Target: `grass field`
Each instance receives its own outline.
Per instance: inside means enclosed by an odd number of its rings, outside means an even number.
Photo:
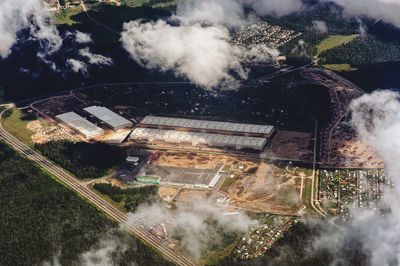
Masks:
[[[327,69],[339,72],[345,71],[349,71],[356,70],[356,68],[354,68],[349,64],[325,64],[321,66]]]
[[[64,9],[55,15],[55,23],[58,24],[63,24],[72,25],[80,22],[74,20],[72,17],[82,12],[83,11],[81,7],[76,7],[72,8]]]
[[[221,190],[227,192],[228,192],[229,187],[234,183],[236,179],[234,178],[228,178],[230,177],[226,178],[220,189]]]
[[[32,132],[27,129],[27,125],[31,120],[26,118],[26,116],[23,112],[16,108],[14,108],[9,116],[2,118],[2,124],[5,129],[10,133],[26,144],[31,147],[33,147],[33,143],[31,139],[32,133]]]
[[[356,34],[354,35],[333,35],[328,37],[322,41],[317,45],[317,56],[321,54],[323,52],[329,50],[347,43],[352,41],[360,35]]]

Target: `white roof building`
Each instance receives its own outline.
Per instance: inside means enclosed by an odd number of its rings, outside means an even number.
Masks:
[[[132,126],[132,122],[128,120],[116,113],[112,111],[107,108],[99,106],[92,106],[90,107],[84,108],[84,110],[99,119],[104,122],[115,130],[116,129],[124,128]]]
[[[98,127],[84,118],[80,116],[74,112],[70,112],[62,114],[56,116],[57,119],[63,122],[86,137],[87,138],[92,138],[103,134],[104,130]]]
[[[127,129],[123,130],[118,130],[118,131],[114,133],[105,140],[106,143],[115,144],[120,144],[124,142],[128,137],[128,136],[131,132],[131,130]]]
[[[137,128],[131,133],[130,138],[135,140],[158,141],[162,141],[176,143],[189,143],[192,145],[205,145],[223,147],[233,147],[238,149],[247,148],[253,149],[260,150],[264,147],[268,139],[266,138],[239,136],[226,135],[206,133],[196,132],[189,132],[173,130],[158,129],[146,128]]]
[[[153,116],[147,116],[140,122],[146,125],[161,126],[165,126],[169,127],[194,129],[205,130],[226,131],[230,132],[256,134],[263,134],[268,135],[272,133],[274,128],[273,126],[269,125],[248,124],[227,122],[213,121],[192,119],[180,118],[167,117]]]

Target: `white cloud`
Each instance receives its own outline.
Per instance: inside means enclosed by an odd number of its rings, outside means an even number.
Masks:
[[[379,155],[384,159],[388,177],[394,184],[394,188],[384,190],[384,196],[381,208],[385,209],[385,214],[365,208],[351,207],[351,219],[348,224],[337,226],[322,226],[322,228],[328,228],[322,236],[316,239],[313,245],[315,251],[324,248],[330,252],[337,261],[344,261],[347,266],[345,251],[356,249],[368,258],[368,265],[376,266],[385,265],[397,265],[400,260],[400,206],[398,202],[400,195],[400,166],[399,162],[400,156],[400,94],[389,91],[378,91],[363,96],[353,102],[350,107],[352,114],[352,123],[361,139],[376,149]]]
[[[243,213],[233,216],[224,216],[222,210],[203,199],[199,200],[194,199],[193,203],[188,206],[177,206],[177,209],[171,210],[158,204],[154,204],[150,206],[144,205],[139,207],[137,212],[128,214],[128,222],[133,224],[144,223],[148,226],[159,224],[167,224],[171,225],[167,231],[169,236],[177,234],[181,237],[181,245],[194,257],[199,258],[205,251],[209,249],[210,241],[215,244],[219,243],[222,232],[234,232],[243,233],[247,232],[252,228],[258,225],[257,221],[250,218]]]
[[[124,24],[124,28],[121,39],[123,46],[129,53],[133,59],[145,67],[153,69],[157,68],[163,71],[174,70],[177,75],[187,78],[196,84],[205,88],[211,89],[222,83],[227,87],[237,87],[236,80],[232,77],[231,72],[235,72],[241,78],[245,78],[246,74],[239,62],[238,57],[240,50],[236,47],[229,45],[230,37],[227,29],[220,26],[214,26],[204,27],[199,24],[190,25],[174,26],[169,25],[164,21],[160,20],[156,22],[141,23],[140,21],[133,21]]]
[[[374,19],[381,19],[385,21],[393,24],[398,27],[400,27],[400,0],[320,0],[323,1],[334,2],[339,5],[343,7],[346,14],[350,16],[366,16],[370,17]]]
[[[269,15],[278,16],[278,17],[291,14],[292,13],[301,11],[304,7],[302,0],[244,0],[244,4],[251,6],[254,11],[260,16]]]
[[[75,31],[75,38],[76,42],[81,44],[85,44],[93,42],[93,41],[90,35],[86,33],[84,33],[80,31]]]
[[[319,20],[316,20],[312,21],[312,26],[311,24],[310,30],[315,31],[315,32],[320,34],[324,34],[328,33],[328,28],[327,24],[323,21]]]
[[[75,59],[71,59],[71,58],[67,60],[67,64],[74,72],[79,73],[79,72],[83,74],[87,74],[87,65],[83,62]]]
[[[243,7],[241,2],[237,0],[185,0],[178,3],[175,19],[179,20],[184,25],[191,25],[198,23],[205,25],[223,25],[229,28],[237,28],[256,19],[252,16],[248,17],[244,13]]]
[[[51,15],[49,11],[49,6],[41,0],[0,0],[0,57],[5,58],[11,53],[11,49],[18,41],[17,33],[22,29],[29,28],[32,39],[39,41],[44,51],[39,53],[42,58],[43,54],[53,53],[61,47],[62,41],[55,26],[51,23]]]
[[[79,49],[79,54],[89,60],[89,64],[102,65],[111,65],[113,64],[113,60],[111,58],[103,56],[103,55],[91,53],[89,48]]]

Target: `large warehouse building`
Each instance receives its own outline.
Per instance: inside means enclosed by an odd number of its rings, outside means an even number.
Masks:
[[[104,134],[104,130],[98,127],[84,118],[80,116],[74,112],[70,112],[62,114],[56,116],[56,120],[57,119],[64,123],[76,131],[81,134],[86,138],[92,138]]]
[[[141,121],[140,125],[143,127],[146,127],[162,129],[171,129],[180,130],[195,131],[211,133],[225,134],[244,135],[264,137],[265,136],[269,136],[273,133],[274,127],[269,125],[248,124],[216,121],[201,120],[195,119],[177,118],[171,117],[151,116],[147,116]]]
[[[132,127],[132,122],[119,115],[112,111],[107,108],[99,106],[93,106],[85,108],[84,109],[84,110],[105,123],[114,130],[125,128]]]
[[[225,148],[228,147],[239,149],[247,149],[262,150],[266,144],[267,138],[240,136],[195,132],[189,132],[163,129],[145,128],[137,128],[131,133],[130,138],[137,141],[144,141],[152,143],[158,142],[176,143],[194,145],[200,145]]]

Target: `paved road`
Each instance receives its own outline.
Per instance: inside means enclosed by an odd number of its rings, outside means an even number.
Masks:
[[[7,132],[2,126],[0,121],[0,139],[2,139],[19,153],[38,164],[68,186],[77,193],[85,198],[116,221],[118,222],[131,233],[156,249],[164,255],[168,259],[178,265],[196,265],[190,258],[172,249],[162,242],[156,237],[147,231],[141,228],[142,227],[127,222],[127,214],[119,210],[88,188],[84,186],[75,178],[40,154],[23,143]],[[0,113],[0,120],[2,116],[5,110]]]
[[[317,140],[318,126],[318,122],[315,118],[311,118],[315,121],[314,138],[313,159],[313,165],[311,186],[311,197],[310,201],[311,205],[314,209],[316,211],[322,216],[324,217],[327,215],[324,210],[320,207],[318,199],[314,199],[315,194],[317,194],[318,188],[318,179],[316,167],[317,154]]]

